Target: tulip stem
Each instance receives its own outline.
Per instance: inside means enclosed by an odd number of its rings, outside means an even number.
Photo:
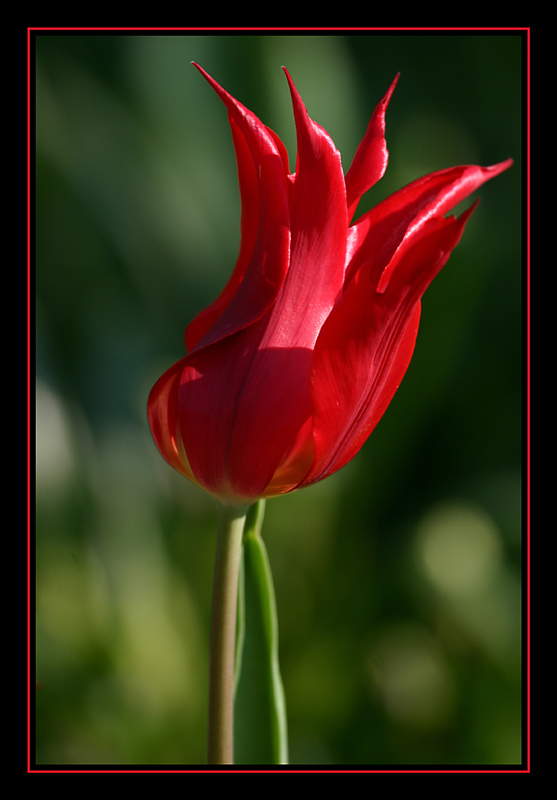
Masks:
[[[242,549],[242,539],[247,508],[243,507],[232,507],[219,504],[219,518],[212,605],[209,692],[208,747],[208,764],[233,764],[233,728],[235,651],[238,580]]]

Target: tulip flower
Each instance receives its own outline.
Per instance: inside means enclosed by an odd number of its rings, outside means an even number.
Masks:
[[[237,160],[241,203],[241,241],[237,264],[221,294],[187,326],[185,336],[186,354],[155,383],[148,400],[149,422],[156,444],[169,464],[220,501],[212,615],[209,696],[209,763],[234,763],[235,702],[243,715],[239,750],[248,763],[285,763],[287,756],[285,707],[278,666],[276,613],[270,566],[259,530],[265,499],[313,484],[341,469],[356,455],[386,410],[410,363],[417,336],[422,296],[458,242],[475,205],[458,217],[446,215],[463,199],[511,165],[511,159],[491,167],[463,166],[436,171],[411,183],[358,217],[359,199],[384,175],[388,156],[385,140],[385,114],[397,77],[374,112],[348,172],[343,171],[340,154],[326,131],[311,119],[287,71],[297,134],[296,170],[291,171],[285,146],[274,132],[196,65],[226,106]],[[241,665],[243,655],[249,661],[243,684]],[[239,645],[249,634],[250,648]],[[241,617],[237,635],[237,599]]]
[[[376,108],[349,170],[344,174],[340,154],[326,131],[311,119],[287,71],[297,133],[296,169],[291,173],[284,144],[273,132],[198,66],[227,109],[237,161],[242,210],[240,251],[235,268],[221,295],[189,324],[184,337],[188,353],[166,372],[153,387],[148,402],[149,421],[156,444],[169,464],[224,503],[245,504],[314,484],[339,470],[356,455],[386,410],[409,365],[417,336],[422,294],[447,261],[470,216],[472,208],[457,218],[444,215],[474,190],[510,166],[511,159],[490,167],[462,166],[436,171],[411,183],[352,221],[360,199],[382,176],[386,170],[385,112],[399,76]]]

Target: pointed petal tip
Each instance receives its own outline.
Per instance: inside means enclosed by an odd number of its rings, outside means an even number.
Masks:
[[[217,82],[211,77],[207,71],[196,62],[192,60],[191,65],[192,65],[200,72],[203,77],[205,77],[208,82],[212,84],[216,84]]]
[[[514,162],[513,158],[509,158],[505,160],[489,167],[486,169],[493,174],[494,176],[508,169],[512,166]]]
[[[221,98],[226,103],[226,98],[231,99],[234,103],[238,103],[211,75],[196,62],[192,61],[191,63],[200,73],[212,87],[215,91]]]
[[[294,82],[288,70],[285,66],[281,67],[287,79],[291,92],[298,94],[294,84]]]
[[[196,62],[192,61],[191,63],[200,73],[215,90],[217,93],[225,91],[222,88],[214,78]]]
[[[395,76],[392,82],[383,99],[383,104],[387,103],[390,99],[392,95],[400,77],[400,71]]]
[[[287,79],[295,117],[297,130],[301,129],[301,121],[304,120],[309,121],[307,110],[290,74],[286,67],[282,67],[283,70]]]

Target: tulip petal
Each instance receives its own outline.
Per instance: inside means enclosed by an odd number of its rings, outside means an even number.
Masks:
[[[151,390],[148,399],[148,418],[153,437],[159,450],[167,462],[193,482],[198,483],[186,458],[180,430],[178,398],[180,379],[186,361],[184,357],[169,369],[160,377]]]
[[[511,166],[512,159],[484,169],[478,166],[461,166],[437,171],[414,181],[388,197],[361,217],[350,229],[349,251],[353,256],[347,268],[347,285],[363,262],[373,258],[377,283],[381,280],[384,289],[391,271],[383,271],[404,239],[433,217],[445,214],[481,185]]]
[[[276,496],[291,491],[301,484],[313,464],[315,453],[315,448],[313,436],[313,421],[311,415],[299,430],[291,447],[276,470],[271,481],[266,487],[265,496]]]
[[[229,115],[237,127],[233,129],[242,177],[242,189],[250,200],[250,218],[254,200],[254,170],[258,180],[258,223],[256,240],[249,264],[242,262],[229,287],[225,289],[220,301],[209,315],[211,326],[200,339],[195,325],[186,338],[198,347],[210,345],[247,327],[263,316],[275,300],[288,269],[290,240],[287,178],[282,153],[277,146],[276,139],[254,114],[237,101],[200,67],[195,65],[210,84],[227,107]],[[246,261],[254,235],[254,225],[251,219],[245,223],[250,233],[250,240],[246,247]],[[253,167],[249,163],[242,136],[251,154]],[[203,330],[207,327],[201,324]]]
[[[420,310],[420,300],[427,287],[446,262],[461,235],[471,210],[459,218],[433,218],[413,236],[410,246],[398,257],[391,284],[385,293],[378,292],[371,277],[372,267],[360,270],[326,323],[316,344],[312,366],[311,386],[314,426],[313,432],[316,451],[313,467],[303,483],[315,482],[338,470],[354,457],[384,413],[403,378],[411,358],[417,334]]]
[[[257,168],[245,138],[233,117],[229,113],[229,119],[238,167],[238,176],[241,206],[241,217],[240,230],[241,234],[239,255],[233,272],[226,285],[217,298],[191,321],[186,329],[185,340],[187,350],[191,351],[207,333],[229,304],[244,278],[254,252],[257,238],[259,221],[259,192]]]
[[[346,256],[347,223],[345,186],[340,154],[328,134],[310,118],[289,74],[285,69],[291,93],[297,133],[297,160],[295,177],[291,193],[291,258],[287,279],[272,313],[271,326],[275,325],[268,343],[281,346],[312,347],[319,330],[333,307],[342,289]]]
[[[357,150],[352,163],[346,175],[346,184],[348,215],[348,220],[352,218],[361,197],[367,191],[384,175],[388,161],[388,152],[385,139],[385,112],[400,75],[397,75],[383,98],[376,108],[371,118],[364,136]]]

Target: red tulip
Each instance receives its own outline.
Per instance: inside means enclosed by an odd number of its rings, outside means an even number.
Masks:
[[[187,354],[159,379],[150,393],[148,408],[150,426],[159,451],[174,468],[225,503],[244,504],[315,483],[337,471],[355,456],[381,418],[407,370],[416,341],[422,294],[446,262],[459,239],[474,206],[457,218],[444,215],[482,184],[509,167],[511,159],[491,167],[462,166],[436,171],[407,185],[352,222],[359,198],[384,175],[388,156],[384,135],[386,109],[397,79],[376,108],[349,171],[344,175],[340,155],[326,131],[310,119],[287,71],[297,133],[296,172],[290,172],[284,144],[271,130],[198,67],[226,106],[237,159],[242,207],[240,252],[235,269],[221,294],[189,324],[185,336]]]

